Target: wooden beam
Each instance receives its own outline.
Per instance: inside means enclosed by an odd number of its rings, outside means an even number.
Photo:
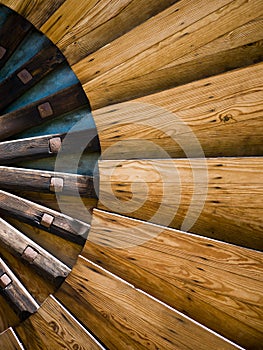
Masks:
[[[6,139],[18,133],[28,129],[34,126],[40,125],[48,120],[79,108],[84,105],[88,105],[88,100],[80,85],[78,84],[72,86],[35,102],[20,109],[8,113],[1,116],[0,121],[0,140]]]
[[[99,161],[100,184],[99,201],[98,207],[109,211],[171,227],[188,231],[212,238],[259,250],[263,250],[262,231],[263,157],[249,157],[244,158],[173,159],[159,160]]]
[[[27,350],[38,350],[47,348],[54,349],[60,346],[69,349],[76,349],[95,350],[104,349],[104,347],[97,342],[78,322],[57,300],[51,295],[41,306],[36,314],[33,315],[28,319],[17,327],[16,326],[16,331],[23,342]]]
[[[78,132],[71,133],[70,139],[67,138],[67,142],[63,143],[64,138],[70,135],[66,133],[35,137],[23,139],[18,139],[10,141],[0,142],[0,160],[1,164],[12,164],[18,161],[39,158],[51,157],[56,155],[62,148],[64,153],[65,151],[71,153],[80,146],[87,142],[87,144],[84,152],[100,152],[100,145],[96,128],[89,129]]]
[[[1,190],[0,195],[1,202],[0,205],[0,212],[9,216],[17,218],[34,226],[39,227],[63,238],[76,243],[82,244],[85,242],[90,226],[80,221],[55,211],[29,201]]]
[[[0,84],[0,93],[1,97],[0,106],[0,110],[1,112],[10,104],[49,73],[55,69],[59,65],[65,61],[65,59],[61,52],[51,43],[48,47],[46,47],[40,51],[26,63],[20,67]],[[46,106],[42,106],[43,114],[44,112],[43,117],[50,115],[52,111]]]
[[[0,218],[0,240],[2,245],[9,251],[13,254],[19,257],[24,261],[25,261],[38,271],[42,275],[43,273],[47,275],[51,280],[60,284],[67,276],[70,272],[70,268],[69,268],[64,264],[46,251],[33,241],[10,225],[7,222]]]
[[[79,195],[91,198],[97,198],[93,181],[93,177],[81,175],[73,174],[59,173],[29,169],[16,168],[0,166],[0,187],[6,190],[21,190],[22,187],[24,191],[32,191],[52,193],[59,193],[62,195]]]
[[[9,328],[0,334],[0,346],[2,349],[9,350],[22,350],[24,349],[22,345],[14,331],[13,328]]]
[[[14,309],[19,315],[22,319],[37,311],[38,305],[33,298],[27,291],[10,269],[0,257],[0,288],[1,292],[6,298],[8,302],[12,305]]]
[[[263,254],[259,252],[172,229],[101,211],[95,210],[93,214],[93,219],[90,234],[81,255],[122,278],[142,290],[184,313],[198,322],[240,345],[247,349],[260,349],[262,326],[260,321],[263,316],[263,307],[260,295],[263,287]],[[235,329],[239,329],[238,335]]]
[[[0,29],[0,68],[4,66],[4,65],[11,56],[28,32],[32,29],[32,25],[22,17],[16,13],[11,13],[3,25]],[[9,34],[12,33],[12,35]]]

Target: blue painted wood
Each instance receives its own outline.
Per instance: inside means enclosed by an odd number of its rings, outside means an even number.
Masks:
[[[11,10],[5,6],[4,5],[0,5],[0,26],[2,26],[10,13],[13,11]]]

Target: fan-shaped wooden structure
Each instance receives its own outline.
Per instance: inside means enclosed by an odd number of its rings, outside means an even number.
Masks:
[[[0,349],[172,349],[262,349],[263,339],[262,171],[263,165],[262,91],[263,87],[263,4],[261,0],[33,0],[0,0],[0,7],[0,243]]]

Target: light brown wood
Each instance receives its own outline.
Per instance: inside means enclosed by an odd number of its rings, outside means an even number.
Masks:
[[[54,349],[66,349],[71,350],[80,349],[91,350],[104,349],[94,339],[77,321],[54,297],[50,296],[42,305],[37,313],[21,324],[15,329],[22,340],[27,350]]]
[[[127,348],[127,344],[133,349],[148,349],[152,348],[169,349],[197,349],[202,341],[202,349],[211,349],[212,344],[216,349],[230,349],[235,347],[194,323],[189,319],[164,305],[159,303],[132,286],[123,282],[99,267],[80,257],[71,274],[67,280],[56,294],[58,298],[73,314],[78,316],[79,320],[87,327],[104,343],[107,348],[114,348],[123,349]]]
[[[213,240],[166,228],[117,215],[95,210],[89,238],[81,254],[106,269],[131,283],[137,288],[141,289],[189,316],[204,325],[246,348],[255,349],[261,347],[262,335],[262,302],[261,293],[263,286],[263,254],[258,252]]]
[[[262,109],[263,63],[210,78],[127,102],[99,109],[93,113],[98,130],[101,146],[103,159],[110,159],[186,157],[200,157],[241,156],[262,155],[263,150],[262,123]]]
[[[0,334],[0,345],[1,349],[8,350],[23,350],[22,344],[21,343],[18,339],[12,328],[8,328],[7,330]]]
[[[262,198],[263,194],[262,187],[263,161],[262,157],[248,158],[230,158],[188,159],[105,161],[99,162],[100,178],[99,208],[147,221],[196,233],[205,236],[248,247],[262,250]]]

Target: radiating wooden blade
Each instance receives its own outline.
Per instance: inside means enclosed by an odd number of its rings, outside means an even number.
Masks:
[[[33,298],[24,287],[19,280],[13,273],[10,268],[6,265],[4,261],[0,257],[0,290],[1,292],[11,304],[22,319],[33,313],[37,311],[38,305]]]
[[[169,156],[175,158],[196,157],[245,156],[262,155],[263,149],[262,116],[263,110],[263,63],[199,81],[138,99],[104,108],[93,112],[101,144],[103,159],[165,158]]]
[[[88,328],[92,331],[94,335],[100,339],[107,348],[111,348],[124,349],[128,343],[131,348],[150,349],[148,348],[173,349],[198,349],[201,340],[203,349],[211,349],[211,347],[219,349],[233,349],[237,347],[231,344],[200,326],[176,311],[157,301],[146,295],[139,290],[119,279],[105,270],[81,257],[80,257],[67,280],[58,291],[56,295],[61,302]]]
[[[1,98],[0,103],[0,110],[1,112],[10,104],[49,73],[61,64],[65,59],[61,52],[51,43],[50,46],[45,48],[42,50],[7,78],[0,84],[0,94]],[[45,113],[52,113],[49,109]]]
[[[22,221],[49,231],[52,233],[70,241],[82,244],[85,242],[90,226],[80,221],[55,211],[29,201],[17,196],[8,193],[1,190],[0,193],[0,212],[13,217],[18,218]]]
[[[43,273],[45,274],[54,281],[61,283],[64,278],[70,273],[70,269],[64,264],[46,251],[33,241],[24,235],[9,224],[7,222],[0,218],[0,241],[3,246],[9,251],[13,254],[19,257],[23,260],[27,262],[41,274]]]
[[[0,166],[0,188],[7,190],[21,190],[21,188],[25,191],[32,191],[53,193],[55,192],[64,195],[68,195],[72,194],[75,195],[79,194],[86,197],[93,198],[97,198],[94,187],[93,178],[94,177],[74,174],[58,173],[47,171],[41,171],[37,170],[16,168]]]
[[[0,348],[6,350],[24,350],[24,348],[22,346],[22,345],[17,336],[12,328],[9,328],[0,334]]]
[[[76,318],[75,318],[51,295],[41,306],[36,314],[33,315],[28,319],[17,327],[16,330],[19,336],[27,350],[56,349],[59,343],[61,348],[70,349],[76,349],[95,350],[104,349],[104,347],[98,343],[91,334],[80,325]],[[63,328],[62,332],[58,331]]]
[[[263,304],[260,296],[263,285],[263,257],[262,253],[176,230],[97,210],[94,210],[91,230],[86,244],[81,254],[88,259],[133,284],[137,288],[141,289],[189,316],[200,323],[239,344],[245,348],[254,349],[260,348],[262,327],[261,320],[263,316]],[[237,335],[236,329],[241,330]]]
[[[97,131],[95,128],[89,129],[78,132],[71,133],[71,135],[63,133],[29,138],[23,139],[18,139],[10,141],[0,142],[0,160],[1,164],[12,164],[18,161],[30,159],[30,160],[34,159],[47,157],[56,155],[62,148],[64,153],[65,152],[71,153],[85,143],[86,147],[85,152],[100,152],[100,145]],[[62,144],[63,140],[67,135],[67,142]]]
[[[13,53],[23,39],[32,27],[30,23],[22,17],[16,13],[11,13],[8,17],[4,24],[0,29],[0,69],[4,65]],[[12,33],[12,35],[9,34]]]
[[[88,104],[87,98],[80,85],[77,84],[70,87],[35,102],[23,108],[6,114],[0,117],[0,140],[6,139],[11,136],[35,126],[42,124],[48,119],[52,119],[58,116],[76,109]]]
[[[263,225],[262,219],[263,201],[263,157],[234,158],[180,159],[155,160],[105,161],[99,162],[100,183],[99,202],[99,208],[163,225],[188,231],[227,242],[259,250],[263,249],[262,231]]]

